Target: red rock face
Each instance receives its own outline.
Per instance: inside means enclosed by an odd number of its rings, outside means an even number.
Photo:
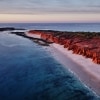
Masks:
[[[40,34],[42,39],[46,40],[47,41],[56,43],[64,46],[64,48],[68,48],[68,50],[72,50],[73,52],[73,53],[77,54],[82,55],[88,58],[91,58],[94,63],[100,64],[100,35],[97,34],[100,34],[100,33],[95,33],[81,32],[83,33],[77,32],[64,32],[54,31],[38,30],[30,30],[29,33],[36,34]]]
[[[43,33],[40,31],[35,30],[31,30],[27,33],[31,34],[35,34],[40,35]]]

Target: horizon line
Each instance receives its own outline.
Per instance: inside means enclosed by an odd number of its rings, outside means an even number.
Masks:
[[[26,24],[30,23],[31,25],[31,23],[38,24],[47,24],[45,23],[49,24],[47,23],[56,24],[62,24],[60,23],[65,24],[63,23],[68,24],[66,23],[70,24],[73,23],[71,24],[78,23],[76,24],[80,23],[78,24],[85,23],[95,23],[93,24],[98,23],[99,25],[100,22],[4,22],[0,22],[0,24],[7,24],[7,23],[11,24],[9,23],[13,24],[13,23],[17,24],[17,23],[21,24],[22,23],[22,24],[26,23]]]

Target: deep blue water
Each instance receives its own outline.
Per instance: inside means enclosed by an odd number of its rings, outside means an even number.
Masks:
[[[0,33],[0,100],[100,100],[96,96],[81,83],[74,75],[67,70],[51,56],[50,57],[50,53],[42,47],[38,45],[27,39],[15,35],[9,34],[6,32],[2,33]]]
[[[9,27],[10,26],[19,28],[34,29],[42,29],[42,30],[44,29],[49,30],[47,29],[52,30],[69,31],[89,31],[96,32],[100,32],[100,23],[3,23],[5,24],[0,23],[0,27],[3,27],[8,26]]]

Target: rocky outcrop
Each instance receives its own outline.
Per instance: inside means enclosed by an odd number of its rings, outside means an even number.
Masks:
[[[7,31],[20,30],[26,30],[24,29],[11,27],[2,27],[4,28],[0,28],[0,31]]]
[[[29,36],[24,32],[10,32],[10,34],[15,34],[19,36],[21,36],[25,38],[27,38],[35,42],[35,43],[39,43],[37,44],[44,46],[49,46],[50,42],[47,41],[41,38],[37,38]]]
[[[4,28],[0,28],[0,31],[11,31],[16,29],[12,27],[6,27]]]
[[[42,31],[32,30],[28,31],[29,34],[36,34],[41,35]]]
[[[49,42],[53,42],[64,46],[64,48],[68,48],[68,50],[72,50],[73,52],[73,53],[85,56],[87,58],[91,58],[93,62],[98,63],[96,64],[100,64],[100,33],[98,32],[99,33],[93,32],[63,32],[59,31],[43,30],[30,30],[29,33],[36,34],[42,35],[41,36],[42,39],[47,41]]]

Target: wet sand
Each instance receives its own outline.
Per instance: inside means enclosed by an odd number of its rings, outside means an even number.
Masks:
[[[91,61],[91,59],[88,59],[80,55],[73,54],[72,51],[68,51],[67,49],[63,48],[64,47],[58,44],[53,43],[52,45],[51,43],[51,47],[50,50],[56,60],[57,59],[63,66],[64,64],[65,68],[69,69],[71,71],[83,82],[98,95],[100,95],[100,65],[96,64]]]

